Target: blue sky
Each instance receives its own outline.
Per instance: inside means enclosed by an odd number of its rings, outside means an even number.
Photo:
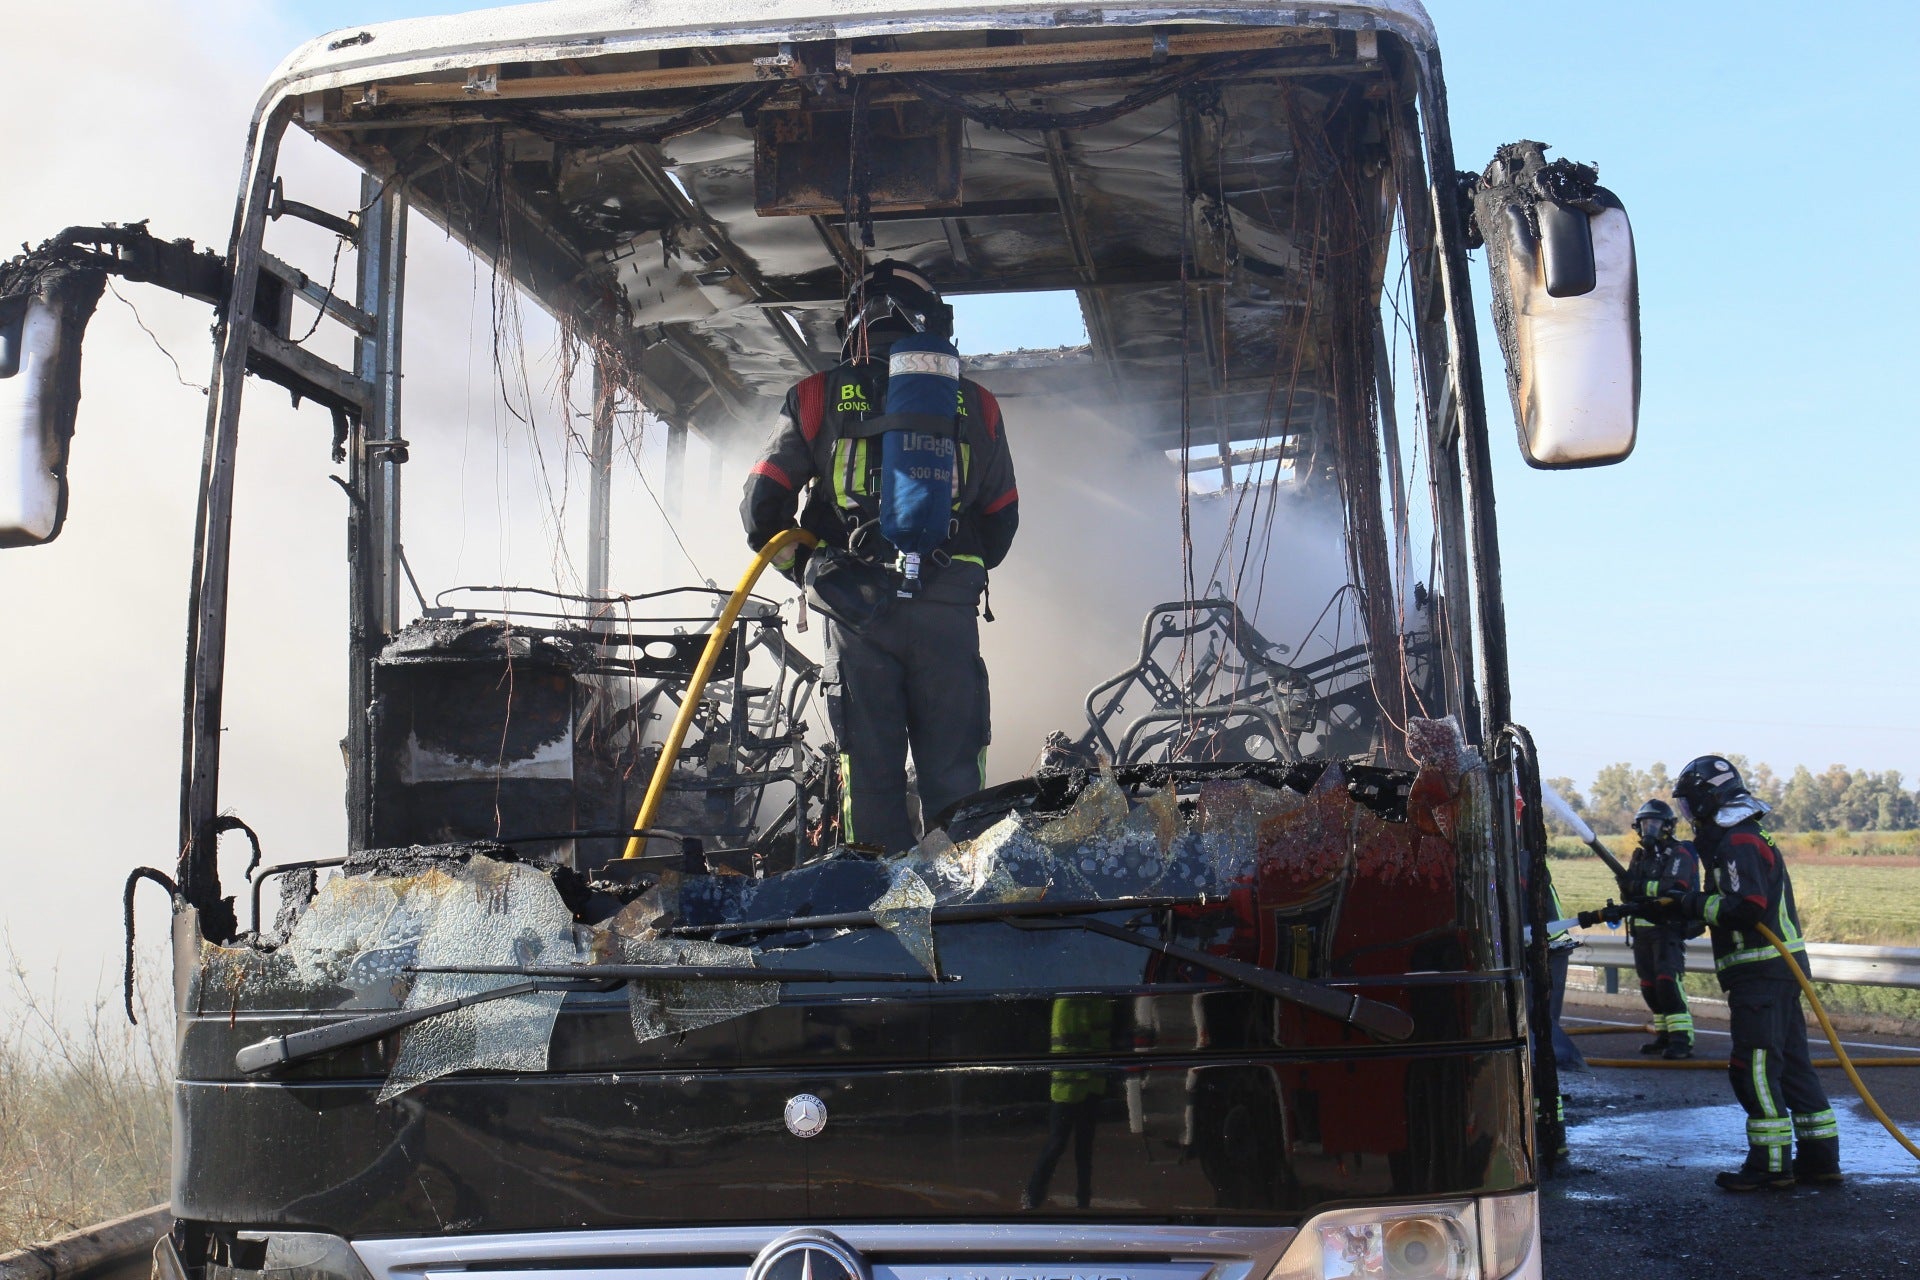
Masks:
[[[1535,730],[1549,770],[1583,781],[1612,759],[1676,764],[1704,751],[1739,751],[1782,768],[1835,762],[1920,776],[1920,682],[1911,659],[1920,625],[1920,520],[1915,520],[1916,402],[1900,383],[1916,345],[1915,152],[1909,121],[1920,101],[1911,60],[1920,5],[1850,3],[1825,22],[1800,4],[1739,2],[1519,6],[1487,0],[1432,0],[1445,60],[1456,153],[1463,167],[1482,166],[1496,145],[1527,135],[1599,168],[1633,215],[1640,261],[1645,363],[1640,445],[1627,464],[1587,473],[1533,473],[1518,460],[1495,347],[1485,344],[1517,715]],[[293,22],[318,29],[461,7],[444,3],[295,4]]]

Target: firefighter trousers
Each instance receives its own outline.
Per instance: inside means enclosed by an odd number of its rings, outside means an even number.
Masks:
[[[902,597],[872,624],[857,631],[828,618],[822,687],[832,732],[839,745],[842,794],[841,833],[845,841],[878,845],[893,853],[913,846],[918,835],[909,806],[906,764],[911,751],[922,815],[928,819],[983,787],[985,751],[990,739],[990,707],[987,672],[979,650],[978,620],[973,606]]]
[[[1680,979],[1684,971],[1685,938],[1678,931],[1653,926],[1635,925],[1632,938],[1632,951],[1642,997],[1653,1016],[1654,1029],[1675,1038],[1693,1039],[1694,1028],[1689,1005]]]
[[[1804,1172],[1838,1170],[1838,1124],[1810,1058],[1805,1019],[1799,1003],[1799,989],[1791,979],[1750,978],[1726,988],[1733,1040],[1728,1071],[1735,1095],[1747,1113],[1748,1167],[1781,1173],[1787,1169],[1787,1154],[1797,1141],[1801,1151],[1794,1163]]]

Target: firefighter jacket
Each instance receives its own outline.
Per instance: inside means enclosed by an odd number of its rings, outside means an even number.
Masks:
[[[828,546],[847,548],[877,563],[892,564],[896,553],[877,532],[887,362],[878,359],[847,363],[805,379],[789,391],[779,423],[748,477],[741,512],[750,545],[756,550],[796,520]],[[1018,498],[1011,457],[997,400],[984,387],[962,378],[955,422],[958,461],[951,532],[923,569],[924,599],[971,604],[978,599],[987,571],[1005,559],[1018,525]],[[810,488],[801,511],[801,489]]]
[[[1677,901],[1700,888],[1699,860],[1692,846],[1686,842],[1664,839],[1650,847],[1644,841],[1637,846],[1630,861],[1621,888],[1626,897],[1652,899],[1667,897]],[[1634,928],[1656,928],[1683,934],[1688,932],[1683,922],[1658,922],[1636,917],[1631,923]]]
[[[1804,957],[1805,943],[1801,936],[1791,883],[1779,850],[1755,820],[1748,818],[1725,830],[1709,820],[1696,824],[1696,845],[1707,880],[1701,891],[1686,896],[1688,914],[1704,919],[1710,930],[1718,980],[1724,990],[1744,981],[1760,979],[1792,980],[1787,963],[1754,926],[1763,922],[1795,953]]]

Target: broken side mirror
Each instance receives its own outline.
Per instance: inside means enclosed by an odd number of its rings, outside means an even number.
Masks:
[[[1492,283],[1493,319],[1507,367],[1507,379],[1523,455],[1533,467],[1559,469],[1606,465],[1626,459],[1635,445],[1640,384],[1640,345],[1636,267],[1631,226],[1620,200],[1598,184],[1595,168],[1565,160],[1545,161],[1543,144],[1523,140],[1501,148],[1484,174],[1473,182],[1470,240],[1484,241]]]
[[[68,507],[67,463],[80,394],[80,351],[85,329],[104,286],[105,274],[95,269],[17,260],[0,266],[0,548],[36,545],[52,541],[59,533]]]

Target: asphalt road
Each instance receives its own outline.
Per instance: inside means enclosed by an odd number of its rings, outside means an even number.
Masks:
[[[1714,1172],[1735,1167],[1744,1156],[1744,1119],[1723,1071],[1595,1068],[1591,1074],[1562,1074],[1568,1105],[1570,1158],[1542,1194],[1547,1280],[1661,1280],[1795,1280],[1818,1277],[1888,1280],[1920,1272],[1920,1163],[1899,1146],[1861,1104],[1839,1068],[1820,1072],[1840,1120],[1845,1186],[1735,1195],[1713,1186]],[[1920,1071],[1919,1067],[1861,1070],[1870,1090],[1909,1137],[1920,1143]],[[1648,1036],[1636,1027],[1575,1039],[1589,1057],[1633,1058]],[[1920,1040],[1841,1033],[1851,1056],[1893,1057],[1908,1049],[1920,1061]],[[1696,1009],[1701,1057],[1724,1057],[1724,1025]],[[1567,1028],[1629,1021],[1630,1013],[1568,1005]],[[1815,1058],[1832,1056],[1816,1025],[1811,1027]]]

